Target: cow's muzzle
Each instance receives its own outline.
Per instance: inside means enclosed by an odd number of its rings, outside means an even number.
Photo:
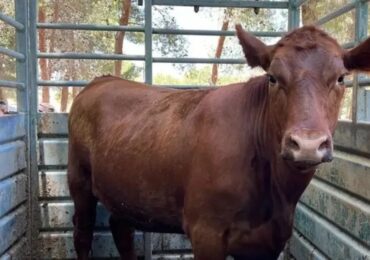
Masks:
[[[288,160],[298,168],[298,169],[312,167],[316,166],[321,163],[328,162],[332,161],[333,157],[333,148],[332,139],[331,135],[319,133],[306,132],[301,132],[299,133],[294,133],[288,134],[284,137],[282,145],[282,156],[284,160]]]

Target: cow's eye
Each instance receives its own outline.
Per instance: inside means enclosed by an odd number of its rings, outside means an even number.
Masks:
[[[345,81],[344,83],[345,75],[341,75],[338,79],[337,81],[339,85],[344,85]]]
[[[274,77],[270,74],[268,74],[268,76],[270,84],[276,84],[277,82],[278,81],[274,78],[276,77]]]

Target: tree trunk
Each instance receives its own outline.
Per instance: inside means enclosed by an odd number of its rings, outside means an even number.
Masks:
[[[49,78],[47,64],[47,59],[41,59],[39,60],[41,79],[44,80],[48,80]],[[39,30],[39,48],[40,52],[47,52],[46,41],[46,32],[44,29],[40,29],[42,30]],[[43,87],[42,90],[42,97],[41,102],[45,103],[49,103],[50,102],[50,98],[49,87]],[[39,8],[38,19],[40,23],[45,22],[46,19],[45,14],[45,6],[42,4],[40,4]]]
[[[73,60],[73,65],[71,73],[71,80],[73,80],[73,81],[77,79],[77,69],[79,68],[78,66],[79,60]],[[80,90],[80,88],[75,86],[73,87],[72,88],[72,101],[76,97]],[[76,41],[75,40],[75,35],[73,30],[72,32],[72,49],[75,50],[75,45]]]
[[[5,100],[5,97],[3,89],[0,87],[0,100]]]
[[[218,40],[217,48],[216,49],[215,58],[220,58],[221,56],[224,45],[225,40],[225,36],[220,36]],[[213,64],[212,69],[211,79],[212,85],[216,85],[218,80],[218,64]],[[229,22],[229,17],[225,16],[225,18],[223,22],[221,30],[223,31],[227,31],[228,30]]]
[[[127,26],[129,21],[130,14],[131,8],[131,0],[122,0],[122,9],[121,16],[119,20],[119,25],[123,26]],[[124,35],[125,37],[125,33],[124,31],[120,31],[116,33],[115,40],[115,53],[118,54],[122,54]],[[117,60],[115,61],[114,70],[114,74],[115,76],[119,76],[121,75],[122,65],[122,60]]]
[[[315,12],[317,4],[318,4],[318,0],[310,0],[303,4],[302,7],[302,21],[303,25],[310,25],[315,23],[318,19],[317,12]]]
[[[69,87],[62,87],[61,96],[61,104],[60,111],[62,112],[66,112],[67,108],[68,100],[69,91]]]
[[[69,96],[69,91],[70,87],[62,87],[61,94],[61,105],[60,110],[61,112],[65,112],[67,111]],[[75,67],[75,61],[77,60],[67,60],[66,63],[68,69],[67,70],[65,76],[64,75],[65,80],[71,80],[73,74],[76,68]],[[74,42],[74,31],[67,31],[69,32],[65,32],[64,36],[69,43],[71,43],[72,50],[74,50],[75,47]]]

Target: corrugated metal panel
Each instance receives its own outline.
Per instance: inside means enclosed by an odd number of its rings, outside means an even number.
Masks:
[[[23,141],[14,141],[16,142],[6,143],[0,146],[0,179],[3,179],[25,168],[26,164],[25,155],[25,145]]]
[[[0,260],[10,260],[27,259],[26,245],[26,238],[24,237],[19,241],[7,251],[4,255],[0,257]]]
[[[344,232],[342,229],[335,224],[330,222],[312,210],[300,203],[297,207],[295,217],[295,228],[308,240],[317,248],[326,255],[333,259],[343,260],[354,259],[365,259],[370,256],[370,252],[369,248]]]
[[[334,139],[336,145],[343,148],[350,150],[355,150],[362,153],[367,153],[365,154],[370,155],[370,125],[361,123],[357,124],[353,124],[352,122],[340,122],[337,127],[335,132]]]
[[[335,153],[335,158],[332,163],[325,164],[321,166],[316,174],[318,178],[350,193],[356,194],[364,199],[370,201],[370,159],[363,157],[354,155],[337,150]]]
[[[0,182],[0,217],[4,216],[7,213],[22,203],[26,201],[26,176],[22,173],[6,179]]]
[[[300,234],[296,231],[294,231],[292,237],[289,242],[290,253],[297,259],[303,259],[320,260],[324,260],[329,259],[325,256],[316,248]]]
[[[10,213],[0,219],[0,234],[3,234],[0,238],[0,255],[4,254],[6,250],[13,246],[13,245],[20,237],[24,235],[26,231],[27,221],[26,216],[27,214],[25,206],[22,206]]]
[[[24,114],[17,114],[19,115],[14,115],[4,116],[0,117],[0,123],[1,127],[0,136],[0,143],[2,143],[11,140],[17,139],[22,137],[25,136],[25,131],[24,127],[25,123],[25,118]]]
[[[314,179],[309,186],[301,199],[302,203],[314,210],[328,220],[336,224],[342,229],[358,239],[365,244],[370,247],[370,205],[349,194],[335,188],[321,181]]]
[[[23,173],[26,166],[26,146],[23,140],[25,133],[24,127],[25,119],[24,115],[20,114],[0,117],[0,124],[1,128],[0,135],[0,235],[0,259],[22,259],[26,252],[24,244],[25,240],[24,236],[26,231],[27,221],[26,217],[27,183],[27,176]]]

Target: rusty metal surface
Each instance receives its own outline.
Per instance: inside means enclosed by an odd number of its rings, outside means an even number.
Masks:
[[[44,230],[60,229],[73,230],[72,217],[74,213],[74,209],[73,202],[69,200],[64,201],[60,201],[54,202],[55,201],[46,202],[48,201],[40,202],[41,222],[41,229]],[[98,204],[97,209],[97,218],[95,223],[95,227],[100,228],[109,228],[109,219],[110,213],[100,204]]]
[[[76,257],[73,245],[73,236],[72,232],[67,232],[63,231],[61,232],[55,231],[53,232],[41,232],[38,240],[40,245],[39,259],[75,259]],[[112,257],[118,257],[117,251],[114,245],[113,238],[109,232],[95,232],[94,237],[92,248],[92,257],[103,257],[107,258]],[[142,248],[137,248],[137,252],[142,252]],[[136,237],[135,239],[140,240],[141,236]],[[138,241],[137,245],[143,244]]]
[[[38,129],[39,135],[62,135],[66,136],[68,133],[67,120],[68,122],[68,114],[66,113],[40,113],[39,116],[38,125]]]
[[[44,170],[46,171],[40,171],[39,174],[39,196],[42,200],[42,198],[48,199],[53,198],[59,198],[68,197],[70,196],[68,187],[67,182],[67,177],[66,172],[65,170],[59,171],[48,171]]]

